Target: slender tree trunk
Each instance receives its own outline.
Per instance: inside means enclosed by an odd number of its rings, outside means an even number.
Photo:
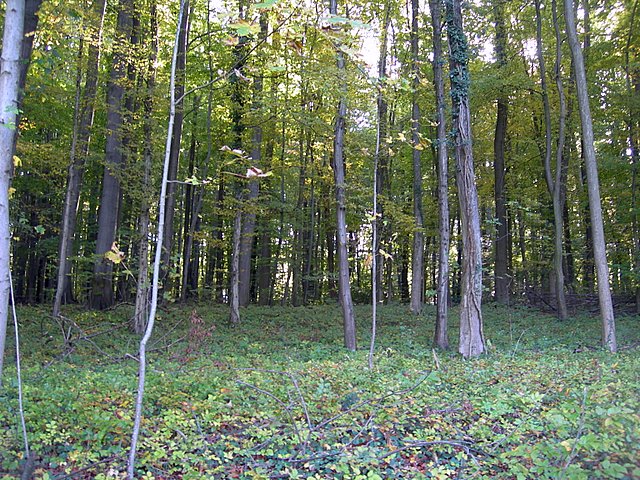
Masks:
[[[340,77],[339,84],[340,95],[335,122],[332,169],[333,167],[336,192],[337,218],[337,241],[339,288],[339,296],[343,314],[344,340],[346,349],[356,351],[356,341],[355,318],[351,294],[347,242],[346,209],[346,187],[344,153],[344,140],[346,129],[346,93],[345,62],[344,55],[341,50],[336,48],[337,66]],[[337,15],[337,0],[330,0],[330,15]]]
[[[412,275],[410,309],[413,314],[419,314],[422,310],[424,298],[424,255],[425,251],[424,226],[422,203],[422,178],[421,155],[422,146],[420,136],[420,125],[421,115],[418,103],[418,90],[420,83],[419,72],[420,74],[418,52],[419,47],[418,32],[418,0],[412,0],[411,41],[412,65],[412,132],[413,190],[414,235],[412,258]]]
[[[176,83],[175,87],[176,109],[171,142],[171,149],[165,211],[166,215],[163,242],[162,262],[163,274],[163,289],[168,292],[172,288],[168,273],[171,269],[171,257],[174,239],[174,222],[176,206],[177,176],[184,119],[184,99],[186,72],[186,51],[190,21],[189,17],[190,5],[188,0],[184,4],[184,10],[181,20],[180,31],[178,43],[178,54],[176,68]]]
[[[379,200],[377,204],[377,213],[378,217],[376,221],[378,232],[376,243],[373,247],[377,267],[376,272],[376,296],[380,302],[384,297],[384,284],[383,277],[385,258],[380,249],[390,251],[389,238],[389,228],[386,221],[384,207],[389,195],[390,184],[389,169],[389,156],[387,148],[383,148],[381,143],[377,157],[376,187]],[[388,33],[391,19],[391,2],[386,2],[381,32],[378,66],[378,76],[380,84],[377,101],[378,137],[382,142],[388,134],[388,103],[382,88],[387,80]]]
[[[251,264],[253,256],[253,249],[256,223],[255,204],[259,194],[259,182],[257,178],[249,181],[246,201],[249,211],[243,214],[242,225],[242,232],[239,259],[239,301],[241,306],[247,306],[251,299]],[[263,129],[260,118],[255,117],[252,135],[252,142],[251,161],[253,167],[262,168],[262,151]],[[261,111],[264,80],[259,73],[255,78],[253,88],[253,112]],[[268,34],[268,22],[267,17],[263,12],[260,16],[260,33],[258,41],[262,41]]]
[[[9,310],[10,284],[10,251],[11,237],[9,213],[9,191],[13,169],[13,159],[19,104],[21,53],[24,31],[25,4],[24,0],[7,0],[5,14],[2,47],[0,58],[0,387],[2,383],[3,361],[6,341],[7,321]]]
[[[602,344],[612,352],[617,350],[614,313],[609,282],[609,270],[607,262],[600,193],[597,164],[587,82],[584,61],[580,44],[577,37],[573,4],[573,0],[564,0],[566,31],[573,60],[579,109],[582,128],[582,134],[585,163],[588,186],[588,194],[591,220],[593,231],[594,255],[596,267],[599,299],[603,330],[602,339]]]
[[[230,271],[230,287],[229,294],[230,320],[231,324],[235,325],[239,324],[241,319],[239,309],[240,305],[239,298],[239,257],[242,228],[242,211],[238,206],[234,219],[233,240],[231,260]]]
[[[450,66],[453,129],[455,136],[455,150],[463,248],[462,261],[462,276],[460,316],[460,334],[459,351],[465,358],[478,356],[485,350],[481,307],[482,297],[482,262],[480,220],[473,159],[468,91],[469,79],[467,67],[468,57],[468,48],[463,29],[460,0],[446,0],[448,36],[451,55]]]
[[[74,141],[72,146],[70,162],[67,179],[66,195],[63,210],[58,259],[57,283],[53,311],[54,316],[58,316],[62,304],[72,301],[71,284],[71,263],[69,258],[73,253],[73,243],[77,220],[81,185],[86,161],[88,156],[95,109],[99,66],[102,42],[102,35],[106,4],[106,0],[97,0],[94,6],[94,14],[96,19],[95,32],[95,37],[89,39],[87,67],[84,89],[77,114],[77,130],[74,134]]]
[[[433,33],[433,69],[436,105],[437,133],[436,146],[438,185],[439,231],[439,249],[437,291],[437,309],[434,342],[436,346],[445,350],[449,348],[448,328],[448,297],[449,275],[450,227],[448,188],[448,157],[446,123],[444,82],[443,75],[443,67],[444,59],[442,41],[442,15],[441,0],[429,0]]]
[[[98,221],[98,233],[96,243],[96,254],[98,258],[94,266],[91,299],[91,306],[96,309],[104,309],[112,306],[114,300],[112,279],[113,263],[103,255],[110,251],[116,238],[116,232],[119,222],[122,193],[120,184],[125,160],[124,155],[124,110],[125,82],[132,29],[133,4],[131,0],[120,0],[117,21],[116,35],[120,39],[116,43],[110,75],[107,88],[107,127],[105,163]]]
[[[509,235],[506,202],[505,175],[505,150],[507,139],[508,111],[508,97],[503,86],[501,87],[497,101],[497,114],[494,141],[494,181],[495,214],[497,222],[497,236],[495,246],[495,300],[500,303],[509,304],[510,285],[511,277],[508,266]],[[507,46],[507,35],[504,14],[504,0],[495,0],[493,7],[493,11],[496,34],[495,39],[495,51],[498,67],[503,72],[507,64],[506,50]]]
[[[153,119],[153,95],[155,88],[157,67],[156,65],[158,46],[157,11],[156,2],[152,1],[150,8],[150,31],[151,47],[149,55],[147,68],[146,89],[143,102],[144,115],[143,132],[144,137],[143,158],[144,167],[142,184],[143,192],[149,192],[151,184],[151,172],[153,156],[152,147]],[[143,195],[141,209],[138,222],[139,226],[138,271],[133,327],[136,334],[143,334],[148,317],[149,269],[149,240],[150,204],[147,195]]]

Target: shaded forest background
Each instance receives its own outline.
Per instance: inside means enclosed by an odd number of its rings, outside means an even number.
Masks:
[[[407,301],[411,298],[415,235],[423,235],[424,275],[417,293],[420,302],[434,302],[438,270],[438,181],[432,26],[427,5],[417,5],[417,47],[412,55],[412,7],[403,2],[364,2],[331,15],[324,4],[301,4],[271,0],[256,4],[189,3],[182,27],[177,86],[178,110],[173,135],[161,290],[166,301],[228,301],[234,256],[234,226],[243,225],[237,251],[240,305],[303,305],[329,301],[337,296],[336,209],[332,163],[336,108],[342,95],[347,99],[344,153],[350,282],[355,302],[371,302],[372,218],[378,221],[378,300]],[[178,3],[141,0],[52,2],[42,2],[23,103],[12,196],[12,269],[17,300],[26,303],[55,302],[80,302],[102,310],[121,302],[135,302],[138,286],[147,284],[148,240],[153,240],[168,103],[167,84]],[[533,301],[558,311],[557,271],[552,268],[556,238],[561,242],[561,269],[570,308],[596,292],[591,228],[572,59],[562,26],[562,5],[493,1],[466,4],[463,17],[470,50],[470,109],[482,238],[483,296],[505,303]],[[637,215],[637,177],[640,82],[637,2],[619,1],[597,6],[580,1],[575,12],[587,70],[599,167],[611,285],[619,308],[632,308],[638,287],[639,239]],[[448,188],[451,232],[449,302],[460,299],[462,238],[454,166],[450,164]],[[546,140],[552,149],[558,208],[556,213],[544,167]],[[536,36],[545,62],[551,131],[545,132],[545,106]],[[372,215],[374,172],[377,183],[379,209]],[[416,221],[416,177],[423,219]],[[336,48],[346,59],[343,71],[336,64]],[[416,104],[422,115],[422,124],[414,125]],[[495,128],[502,108],[504,128]],[[378,57],[371,66],[361,56]],[[66,269],[61,285],[58,268]]]

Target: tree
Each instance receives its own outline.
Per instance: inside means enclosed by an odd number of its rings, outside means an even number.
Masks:
[[[463,26],[460,0],[445,0],[447,20],[447,32],[450,51],[450,72],[454,145],[457,173],[457,180],[462,238],[462,262],[459,351],[465,358],[478,356],[485,350],[481,307],[482,295],[482,256],[479,207],[473,159],[469,102],[468,48]]]
[[[420,76],[418,52],[419,48],[418,39],[418,0],[412,0],[411,41],[412,67],[412,113],[411,117],[412,145],[413,181],[413,209],[415,225],[412,258],[412,275],[410,308],[412,313],[418,314],[422,311],[424,292],[424,224],[422,204],[422,177],[421,154],[422,147],[420,137],[420,110],[418,102],[418,88],[420,84]]]
[[[334,133],[332,166],[334,173],[336,202],[338,270],[339,282],[339,298],[342,309],[345,347],[349,350],[356,351],[356,343],[355,320],[350,284],[349,263],[347,243],[346,208],[346,186],[344,158],[344,143],[346,128],[346,87],[344,75],[345,65],[345,57],[339,46],[336,49],[336,59],[339,77],[339,92],[340,96],[336,112]],[[330,15],[337,16],[337,0],[330,0]]]
[[[18,103],[20,87],[21,56],[24,32],[25,0],[7,0],[6,5],[0,66],[0,386],[2,382],[3,363],[6,338],[9,298],[10,294],[10,249],[11,237],[9,213],[9,191],[14,163],[14,149],[19,107]]]
[[[107,89],[107,110],[105,158],[98,221],[98,230],[96,244],[96,262],[94,266],[91,306],[96,309],[104,309],[113,305],[113,263],[104,255],[111,250],[116,239],[116,232],[119,224],[120,206],[122,199],[121,179],[125,163],[125,95],[133,95],[132,86],[125,82],[130,51],[133,22],[133,9],[134,5],[132,0],[119,0],[116,33],[118,40],[115,47]]]
[[[593,236],[594,257],[596,266],[599,299],[603,330],[602,344],[612,352],[617,352],[617,345],[614,314],[609,281],[609,269],[607,261],[603,222],[599,180],[591,113],[589,102],[589,95],[582,49],[578,40],[575,21],[573,0],[564,0],[564,13],[567,35],[573,61],[582,132],[582,143],[588,186],[588,195]]]
[[[435,90],[437,128],[436,132],[436,146],[438,185],[439,233],[437,298],[437,312],[434,342],[440,349],[449,349],[448,331],[447,327],[448,315],[449,265],[450,234],[449,217],[448,180],[449,173],[445,107],[446,107],[444,87],[443,70],[444,59],[442,41],[442,15],[441,0],[430,0],[429,4],[433,31],[433,60],[432,64]]]
[[[65,203],[64,203],[60,236],[56,290],[53,311],[53,316],[59,316],[61,304],[70,302],[73,298],[70,278],[71,264],[69,257],[73,254],[73,243],[77,221],[81,187],[84,173],[84,168],[88,157],[96,104],[96,99],[98,80],[98,72],[102,47],[102,36],[106,4],[106,0],[98,0],[93,5],[93,11],[90,17],[93,34],[89,41],[84,89],[80,93],[80,64],[78,68],[78,78],[76,90],[77,101],[75,110],[74,129],[67,180]],[[80,59],[82,54],[82,48],[80,48]]]
[[[500,303],[505,304],[509,303],[510,276],[508,266],[508,255],[510,235],[508,229],[507,207],[505,185],[505,152],[507,140],[508,114],[508,96],[503,85],[498,91],[496,122],[494,140],[494,181],[495,215],[497,223],[496,230],[497,235],[495,245],[495,300]],[[507,35],[504,14],[504,0],[495,0],[493,6],[493,13],[495,28],[495,51],[497,66],[501,74],[505,76],[505,68],[507,64]]]

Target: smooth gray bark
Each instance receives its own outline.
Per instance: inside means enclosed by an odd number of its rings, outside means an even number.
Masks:
[[[14,167],[13,162],[15,140],[19,107],[21,56],[24,28],[25,4],[24,0],[7,0],[5,13],[2,48],[0,59],[0,387],[2,383],[3,363],[5,349],[10,289],[10,251],[11,237],[9,211],[9,190]]]

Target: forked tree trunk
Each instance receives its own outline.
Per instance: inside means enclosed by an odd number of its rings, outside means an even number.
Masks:
[[[434,341],[435,345],[442,349],[449,349],[448,326],[449,263],[450,238],[448,184],[448,157],[446,123],[444,82],[443,73],[442,16],[441,0],[429,0],[433,33],[433,66],[436,107],[437,127],[437,137],[436,141],[437,159],[438,191],[439,225],[439,249],[437,291],[437,309]]]
[[[53,309],[53,315],[58,317],[62,303],[72,302],[71,273],[71,263],[69,258],[73,253],[73,243],[77,221],[80,193],[85,165],[89,152],[90,142],[95,110],[98,76],[102,42],[102,35],[106,4],[106,0],[98,0],[94,5],[93,15],[96,19],[95,32],[95,37],[89,39],[88,55],[84,90],[81,96],[76,113],[74,138],[71,150],[70,161],[67,179],[66,195],[63,210],[58,259],[59,259],[55,297]]]
[[[419,45],[418,34],[418,0],[412,0],[411,43],[412,65],[412,119],[411,123],[412,135],[413,195],[414,232],[412,258],[412,275],[410,309],[413,314],[417,315],[422,311],[424,298],[424,255],[425,251],[424,228],[422,201],[422,179],[421,156],[420,121],[421,112],[418,103],[418,90],[420,83],[419,73],[420,75],[418,52]]]
[[[346,113],[346,94],[345,61],[344,55],[338,46],[336,52],[338,73],[340,77],[339,82],[340,99],[338,104],[335,122],[333,149],[333,159],[332,164],[334,175],[336,194],[337,218],[337,249],[338,257],[339,297],[343,315],[344,341],[346,349],[356,351],[356,341],[355,318],[351,293],[350,283],[346,217],[346,186],[344,156],[344,140],[346,129],[345,117]],[[330,0],[330,14],[337,16],[337,0]]]
[[[591,113],[590,109],[588,88],[582,49],[578,40],[576,29],[573,4],[573,0],[564,0],[564,7],[566,31],[573,60],[576,80],[576,86],[581,123],[584,155],[587,178],[590,213],[593,232],[594,258],[596,266],[598,290],[602,323],[602,344],[613,353],[617,350],[617,345],[613,307],[609,282],[609,270],[607,261],[598,173]]]
[[[459,351],[465,358],[478,356],[485,351],[481,306],[482,300],[482,259],[480,221],[476,183],[473,160],[468,90],[469,78],[467,66],[468,60],[468,49],[463,27],[460,0],[446,0],[447,27],[450,52],[450,71],[452,106],[452,119],[455,138],[455,154],[457,170],[457,181],[460,210],[462,241],[462,262]]]
[[[543,161],[546,184],[552,200],[554,219],[554,248],[553,275],[554,283],[553,290],[555,294],[558,318],[564,320],[568,316],[565,297],[563,263],[563,220],[562,189],[562,159],[564,147],[565,132],[566,104],[560,70],[561,66],[561,40],[558,35],[555,2],[552,2],[554,25],[556,29],[556,51],[555,74],[559,97],[560,105],[558,140],[556,147],[555,175],[552,168],[551,161],[553,156],[551,112],[546,77],[546,63],[544,59],[542,47],[542,23],[540,1],[535,0],[536,16],[536,44],[541,80],[541,86],[543,103],[545,134],[545,138],[543,154]]]

